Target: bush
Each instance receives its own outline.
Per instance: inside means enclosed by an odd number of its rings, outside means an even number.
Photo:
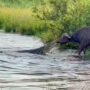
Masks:
[[[52,24],[48,24],[48,29],[47,31],[49,32],[45,33],[43,33],[42,38],[47,40],[45,40],[46,42],[59,38],[62,34],[63,33],[71,33],[82,27],[87,26],[87,10],[88,2],[90,1],[82,0],[77,1],[79,0],[48,0],[49,2],[49,4],[46,3],[48,2],[45,2],[38,7],[36,14],[38,18],[42,20],[42,19],[46,21],[50,20],[54,23]],[[49,41],[49,39],[50,34],[52,37],[52,38],[51,40],[51,36]],[[46,38],[45,38],[45,34],[46,34]],[[44,34],[44,38],[43,36]]]

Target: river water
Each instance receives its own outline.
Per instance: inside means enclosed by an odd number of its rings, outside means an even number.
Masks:
[[[0,32],[0,86],[1,90],[90,90],[90,60],[80,60],[82,59],[72,57],[71,55],[75,54],[75,51],[71,50],[62,51],[58,51],[58,50],[56,47],[51,50],[46,56],[27,53],[20,53],[15,51],[20,50],[25,50],[37,48],[41,46],[43,46],[43,44],[39,38],[31,36],[32,37],[17,35],[19,34],[9,34],[2,32]]]

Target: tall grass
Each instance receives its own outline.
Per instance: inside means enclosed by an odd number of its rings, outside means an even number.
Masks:
[[[41,34],[47,31],[47,29],[49,22],[47,24],[45,20],[39,20],[38,18],[34,17],[33,10],[31,8],[23,9],[18,8],[14,8],[2,7],[4,8],[0,8],[0,26],[1,30],[2,28],[7,32],[12,32],[19,33],[27,35],[36,35],[40,37],[43,36]]]
[[[19,25],[27,20],[28,21],[32,20],[33,19],[32,14],[32,10],[30,9],[19,9],[11,8],[3,7],[5,8],[0,8],[0,20],[1,26],[0,24],[1,28],[5,28],[6,31],[8,31],[10,27],[14,25],[15,26]],[[14,29],[14,27],[13,27],[10,29]]]
[[[27,7],[25,8],[30,7],[34,7],[32,6],[36,7],[44,0],[0,0],[0,7],[18,7],[23,8]]]

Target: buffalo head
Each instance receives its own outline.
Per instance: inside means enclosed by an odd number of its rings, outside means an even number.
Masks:
[[[61,38],[58,40],[57,39],[57,43],[64,44],[68,43],[70,41],[71,37],[72,36],[66,33],[64,34],[63,34]]]

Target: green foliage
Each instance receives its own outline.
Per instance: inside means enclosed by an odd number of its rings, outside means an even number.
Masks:
[[[87,9],[87,13],[86,22],[89,27],[90,25],[90,0],[88,0],[87,8],[85,9]]]
[[[86,58],[90,60],[90,48],[86,51],[85,58]]]
[[[86,22],[87,12],[86,7],[88,2],[87,2],[83,0],[56,0],[58,1],[54,0],[51,0],[51,4],[52,4],[54,8],[52,14],[52,18],[56,20],[60,20],[58,21],[63,24],[64,28],[64,31],[62,32],[70,32],[74,31],[79,28],[86,26]]]
[[[49,42],[58,38],[64,33],[71,33],[75,31],[80,28],[84,27],[85,26],[89,26],[90,24],[90,0],[0,0],[0,28],[4,28],[6,31],[7,32],[14,32],[29,35],[36,35],[42,38],[42,39],[45,43]],[[67,47],[71,47],[69,46],[75,47],[77,47],[72,44],[67,44]]]
[[[83,0],[49,0],[47,1],[42,3],[37,9],[36,14],[37,18],[39,18],[41,20],[45,20],[47,23],[49,19],[50,20],[53,21],[53,24],[49,24],[48,26],[48,30],[47,31],[49,32],[44,32],[42,36],[46,42],[59,38],[62,34],[63,33],[71,33],[78,29],[83,27],[89,25],[89,20],[90,22],[89,18],[90,14],[89,16],[90,5],[88,4],[90,1],[88,0],[89,1]],[[71,44],[73,47],[75,47],[72,44]],[[45,37],[46,34],[46,39]],[[69,46],[70,46],[70,45],[66,45]]]
[[[29,21],[22,23],[20,21],[20,26],[18,27],[18,31],[16,31],[22,34],[29,35],[37,35],[37,37],[39,33],[44,32],[45,28],[45,21]]]
[[[51,18],[54,20],[57,20],[63,18],[63,17],[67,12],[68,0],[56,0],[58,1],[54,0],[50,0],[50,4],[51,4],[53,10],[51,14]]]
[[[19,7],[23,8],[28,7],[33,7],[31,6],[35,7],[39,5],[43,0],[0,0],[0,6],[3,7],[3,6],[8,7]]]

